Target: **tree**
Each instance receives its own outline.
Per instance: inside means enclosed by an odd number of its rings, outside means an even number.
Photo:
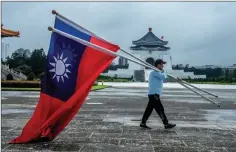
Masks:
[[[179,70],[180,68],[178,64],[175,66],[176,70]]]
[[[46,61],[46,56],[44,51],[41,47],[41,49],[35,49],[32,53],[30,57],[30,61],[29,63],[32,68],[33,73],[37,76],[41,73],[44,72],[45,65]]]
[[[12,57],[7,57],[6,60],[6,64],[8,64],[10,68],[18,68],[16,67],[20,66],[24,64],[27,64],[28,66],[29,62],[29,58],[31,54],[31,52],[27,49],[19,48],[21,49],[18,49],[14,52],[13,53],[11,56]]]
[[[6,62],[2,60],[4,59],[1,58],[1,62],[3,65],[7,63]]]
[[[189,64],[186,64],[185,67],[187,70],[189,68]]]
[[[221,68],[216,68],[214,69],[213,70],[213,77],[218,77],[222,76],[223,72]]]
[[[16,69],[15,67],[15,71],[20,72],[21,72],[26,75],[27,75],[32,72],[32,70],[31,66],[29,66],[25,64],[20,66],[19,65]]]
[[[236,69],[234,69],[233,74],[233,78],[236,78]]]
[[[229,76],[229,70],[227,68],[225,71],[225,77],[228,78]]]

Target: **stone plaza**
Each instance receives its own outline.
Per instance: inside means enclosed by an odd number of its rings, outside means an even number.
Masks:
[[[74,118],[58,137],[54,141],[46,143],[37,143],[13,145],[8,144],[8,141],[18,136],[31,116],[38,101],[39,92],[10,92],[2,91],[2,118],[1,147],[3,152],[12,151],[26,152],[35,151],[65,151],[94,152],[183,152],[206,152],[210,151],[219,152],[236,152],[236,86],[217,87],[208,87],[206,90],[219,95],[219,98],[214,100],[222,106],[220,108],[198,96],[184,88],[178,87],[164,87],[162,100],[168,119],[172,122],[177,124],[176,128],[169,130],[165,130],[158,116],[154,110],[147,124],[153,129],[147,130],[139,128],[140,121],[147,104],[147,87],[138,87],[137,83],[129,86],[115,85],[103,90],[91,92],[87,98],[82,108]]]

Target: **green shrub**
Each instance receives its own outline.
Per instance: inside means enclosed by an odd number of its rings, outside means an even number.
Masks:
[[[32,72],[28,75],[27,80],[32,81],[35,79],[35,74]]]
[[[14,80],[13,76],[10,74],[8,74],[6,79],[9,80]]]
[[[14,81],[2,81],[1,83],[1,87],[4,88],[4,87],[7,88],[41,88],[41,81],[18,81],[12,80]],[[97,80],[94,85],[98,85]]]

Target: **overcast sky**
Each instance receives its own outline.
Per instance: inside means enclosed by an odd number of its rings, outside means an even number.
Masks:
[[[48,26],[53,26],[55,16],[51,14],[52,9],[56,9],[60,13],[77,23],[112,42],[118,44],[123,48],[128,50],[131,45],[133,40],[136,40],[147,34],[149,26],[153,28],[153,33],[159,37],[164,36],[164,39],[168,41],[173,61],[173,64],[180,64],[201,65],[210,64],[229,65],[236,64],[236,2],[2,2],[2,22],[5,28],[20,31],[20,38],[7,38],[2,41],[9,44],[11,52],[19,48],[23,48],[32,50],[38,48],[43,48],[47,54],[51,34],[47,29]]]

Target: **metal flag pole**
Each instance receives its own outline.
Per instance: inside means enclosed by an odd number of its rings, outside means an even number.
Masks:
[[[181,83],[183,83],[192,87],[206,93],[215,97],[219,97],[218,96],[202,89],[195,86],[187,82],[180,79],[180,80],[176,77],[172,75],[168,74],[167,75],[172,78]],[[144,62],[143,63],[153,67],[156,68],[154,66],[142,60],[130,53],[122,49],[120,49],[121,51],[127,54],[140,61],[140,62]]]
[[[204,96],[198,92],[194,90],[192,90],[193,92],[197,94],[206,99],[212,103],[218,106],[219,108],[220,106],[220,105],[212,100]],[[187,88],[189,87],[187,85],[182,83],[181,85],[185,86]]]
[[[67,33],[61,31],[51,27],[49,27],[48,30],[57,33],[66,37],[80,43],[92,48],[93,48],[100,51],[113,56],[117,56],[125,58],[128,60],[140,65],[142,65],[142,66],[150,68],[156,71],[160,71],[158,70],[157,69],[152,67],[153,66],[149,66],[143,63],[141,63],[128,57],[126,57],[122,55],[116,53],[107,49],[102,47],[95,44],[93,44],[89,42],[79,38],[71,35]],[[199,95],[205,99],[219,106],[219,105],[210,99],[202,95],[199,94],[201,93],[198,93],[191,88],[183,84],[180,85],[182,85],[195,93]]]
[[[62,19],[70,24],[72,24],[72,26],[76,27],[74,28],[78,27],[85,32],[90,34],[91,35],[95,36],[100,39],[107,42],[112,44],[112,43],[98,36],[92,32],[84,28],[71,20],[68,19],[54,10],[52,10],[52,14],[56,15],[56,17],[58,17]],[[180,83],[185,83],[185,84],[190,86],[196,89],[206,93],[215,97],[219,97],[218,96],[213,94],[209,92],[199,88],[191,84],[186,82],[187,81],[180,80],[178,79],[174,76],[167,74],[167,75],[175,80],[179,83],[182,84]],[[119,49],[123,52],[129,55],[143,63],[153,67],[152,65],[136,57],[130,53],[122,49]],[[155,66],[154,68],[156,69]]]

